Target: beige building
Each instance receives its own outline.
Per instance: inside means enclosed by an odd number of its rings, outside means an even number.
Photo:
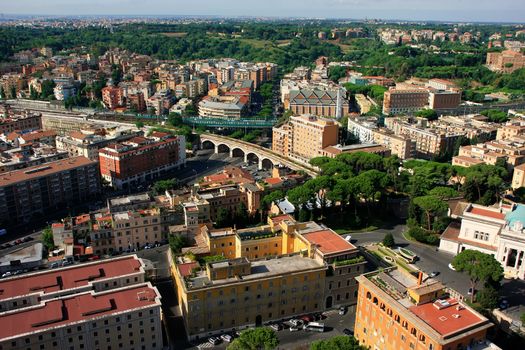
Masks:
[[[339,138],[339,123],[333,119],[321,118],[310,115],[292,116],[288,123],[278,128],[274,128],[273,132],[276,138],[272,144],[272,150],[287,157],[306,163],[313,158],[322,155],[322,150],[329,146],[337,145]],[[280,153],[286,151],[287,149],[287,153]]]
[[[502,52],[491,52],[487,53],[487,58],[486,63],[489,69],[493,71],[501,72],[506,73],[510,73],[521,68],[525,67],[525,55],[520,52],[518,52],[511,50],[507,50]]]
[[[0,330],[0,346],[4,349],[136,349],[163,349],[160,295],[155,287],[145,281],[144,263],[134,255],[125,257],[17,276],[0,281],[0,287],[3,292],[0,298],[0,321],[3,326]]]
[[[497,131],[496,140],[502,140],[511,139],[515,137],[524,135],[525,133],[525,122],[523,125],[521,122],[517,121],[511,121],[500,127]]]
[[[357,248],[329,229],[313,222],[299,223],[286,214],[268,219],[268,225],[242,230],[228,228],[216,230],[202,229],[202,245],[185,249],[186,252],[198,252],[215,256],[217,261],[202,266],[192,261],[180,261],[172,266],[172,273],[176,282],[180,308],[183,315],[189,339],[194,340],[227,330],[243,328],[250,325],[261,325],[267,322],[320,311],[342,305],[354,304],[357,297],[357,285],[353,277],[362,273],[366,262],[358,253]],[[236,312],[232,314],[231,307],[235,307]]]
[[[491,141],[475,145],[469,145],[460,147],[458,156],[453,157],[451,164],[466,167],[479,164],[484,164],[495,165],[499,161],[505,162],[510,170],[511,169],[525,162],[525,142],[513,142],[509,140],[501,140],[497,141]]]
[[[525,164],[522,164],[515,167],[514,170],[513,174],[512,183],[511,185],[513,189],[516,189],[525,186]]]

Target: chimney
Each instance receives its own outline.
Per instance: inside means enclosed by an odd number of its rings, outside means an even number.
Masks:
[[[416,285],[420,286],[422,282],[423,278],[423,274],[420,270],[418,278],[418,284]]]

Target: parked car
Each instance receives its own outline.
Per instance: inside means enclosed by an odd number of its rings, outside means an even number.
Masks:
[[[474,293],[474,289],[473,288],[469,288],[467,293],[468,295],[472,295]]]
[[[344,307],[340,307],[339,310],[339,315],[345,315],[346,311],[346,308]]]
[[[219,337],[224,341],[227,342],[231,342],[233,341],[233,337],[231,335],[227,334],[223,334]]]
[[[18,245],[24,242],[20,239],[17,239],[14,243],[16,244],[14,245]]]
[[[303,321],[299,319],[291,319],[289,322],[293,327],[297,327],[302,325],[303,323]]]
[[[275,331],[279,331],[283,329],[282,325],[278,323],[274,323],[270,325],[270,329],[271,328]]]
[[[101,258],[97,255],[94,255],[90,257],[89,256],[88,260],[91,261],[99,260]]]
[[[301,316],[300,319],[306,323],[314,321],[314,318],[312,316],[308,315],[303,315],[305,316]]]
[[[53,262],[50,266],[51,269],[58,268],[59,266],[59,262]]]
[[[8,271],[1,275],[1,278],[5,278],[11,276],[12,274],[12,273]]]
[[[74,262],[70,260],[63,260],[62,262],[62,266],[66,266],[73,265]]]
[[[289,328],[290,332],[298,331],[301,330],[301,326],[293,326]]]
[[[456,271],[455,267],[451,264],[453,263],[449,263],[448,266],[451,270]]]
[[[217,337],[210,337],[208,340],[208,342],[214,345],[218,345],[219,344],[221,340]]]
[[[438,271],[434,271],[430,273],[429,276],[430,277],[432,278],[437,276],[441,273]]]
[[[344,330],[343,328],[343,333],[348,336],[353,336],[354,334],[355,333],[351,330],[347,328],[345,328]]]

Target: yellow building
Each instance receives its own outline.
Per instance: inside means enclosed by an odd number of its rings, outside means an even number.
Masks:
[[[201,234],[212,260],[204,265],[178,257],[178,264],[172,264],[172,272],[177,288],[181,312],[184,317],[188,338],[193,340],[224,331],[274,321],[293,316],[317,312],[343,305],[355,304],[357,297],[357,284],[354,277],[363,272],[366,261],[358,253],[358,249],[333,231],[314,222],[297,222],[287,214],[268,219],[268,224],[260,227],[240,230],[231,229],[211,230],[204,227]],[[235,307],[235,313],[230,312]]]
[[[514,169],[512,183],[512,188],[515,189],[525,186],[525,164],[517,165]]]

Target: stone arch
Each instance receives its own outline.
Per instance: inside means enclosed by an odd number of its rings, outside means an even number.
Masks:
[[[245,154],[246,161],[248,162],[252,162],[256,164],[258,164],[260,160],[260,157],[256,154],[252,152],[249,152]]]
[[[238,147],[236,147],[231,149],[231,156],[234,157],[245,157],[245,151],[242,149]]]
[[[201,144],[201,148],[204,149],[215,149],[215,145],[213,141],[207,140],[203,140]]]
[[[271,159],[267,158],[263,158],[261,162],[262,168],[267,169],[272,169],[274,165],[274,163]]]
[[[229,153],[230,151],[230,147],[226,144],[225,144],[222,143],[217,145],[217,153]]]

